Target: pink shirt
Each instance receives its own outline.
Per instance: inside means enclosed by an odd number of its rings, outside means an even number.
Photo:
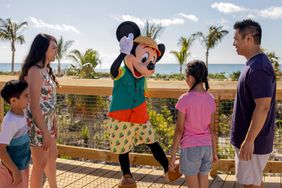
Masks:
[[[181,148],[187,148],[197,146],[208,146],[212,145],[211,138],[210,129],[209,125],[211,121],[211,116],[214,111],[215,113],[215,102],[214,98],[210,93],[206,92],[198,92],[192,91],[184,94],[179,98],[176,105],[176,109],[185,114],[185,120],[184,131],[181,140],[180,144]]]

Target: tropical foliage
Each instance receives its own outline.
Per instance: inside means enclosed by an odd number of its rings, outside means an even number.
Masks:
[[[210,79],[222,81],[227,79],[226,75],[225,77],[225,72],[221,72],[219,73],[210,73],[208,76]]]
[[[232,81],[238,81],[239,77],[241,73],[240,71],[236,71],[232,73],[231,72],[230,76],[229,76]]]
[[[151,38],[155,40],[159,36],[162,31],[163,31],[164,27],[163,27],[159,24],[150,24],[148,20],[147,20],[143,29],[142,34],[144,36],[150,37]]]
[[[11,42],[12,59],[11,62],[11,72],[14,73],[15,55],[16,48],[15,46],[18,41],[21,44],[25,43],[25,41],[24,37],[21,33],[28,24],[25,20],[25,22],[18,23],[9,19],[4,20],[0,18],[0,39],[5,40],[7,40]]]
[[[59,76],[61,76],[61,61],[65,56],[66,58],[69,49],[72,45],[74,41],[70,40],[68,41],[64,41],[63,37],[61,36],[59,40],[57,42],[58,52],[56,58],[58,62],[58,66],[57,71]]]
[[[95,78],[95,69],[97,65],[101,63],[101,61],[99,57],[98,52],[92,49],[88,49],[85,53],[83,53],[78,50],[72,50],[68,56],[71,59],[77,64],[75,65],[72,64],[70,69],[67,71],[71,74],[76,76],[80,78]]]
[[[200,39],[201,43],[205,46],[206,50],[206,65],[208,68],[208,62],[209,50],[215,47],[223,38],[223,37],[229,33],[229,31],[223,29],[223,26],[218,26],[220,27],[214,26],[210,26],[208,30],[208,34],[206,35],[205,36],[202,32],[198,32],[191,35],[194,37],[196,37]]]
[[[273,66],[275,72],[276,78],[278,78],[280,74],[280,71],[279,58],[276,54],[275,52],[267,52],[266,54],[271,62]]]
[[[182,73],[182,67],[184,63],[185,63],[190,55],[189,48],[190,48],[192,44],[195,39],[194,37],[190,36],[189,38],[181,37],[179,40],[178,45],[181,47],[179,51],[174,50],[169,53],[173,54],[175,56],[180,66],[180,67],[179,71],[181,75]]]

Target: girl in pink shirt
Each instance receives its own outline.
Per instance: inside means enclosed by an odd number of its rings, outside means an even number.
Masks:
[[[210,88],[207,80],[208,72],[204,62],[197,60],[193,61],[188,63],[186,70],[186,81],[190,89],[187,93],[183,94],[178,100],[176,107],[178,111],[176,127],[173,143],[170,165],[170,169],[172,172],[175,166],[176,153],[180,144],[180,172],[184,174],[189,188],[208,188],[208,175],[210,171],[212,163],[218,160],[216,145],[216,132],[213,127],[215,108],[215,101],[213,96],[206,91]]]

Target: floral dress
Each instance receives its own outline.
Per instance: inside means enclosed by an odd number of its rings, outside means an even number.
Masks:
[[[55,137],[55,130],[53,122],[54,120],[55,115],[56,99],[56,84],[51,77],[49,73],[48,73],[42,69],[40,69],[41,73],[43,77],[43,80],[41,88],[40,105],[45,124],[47,127],[52,137]],[[43,140],[43,136],[42,132],[36,124],[35,121],[32,116],[30,108],[28,107],[27,113],[28,117],[28,124],[30,128],[29,134],[30,138],[30,145],[33,146],[42,146]]]

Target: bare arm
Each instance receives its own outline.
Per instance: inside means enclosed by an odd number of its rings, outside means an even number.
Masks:
[[[30,109],[33,117],[39,129],[42,131],[43,135],[44,142],[43,145],[44,149],[46,149],[48,148],[50,143],[49,144],[50,138],[49,140],[50,135],[46,125],[45,124],[42,113],[40,105],[41,88],[43,80],[43,78],[38,67],[37,67],[34,66],[29,69],[27,79],[30,96]]]
[[[170,170],[172,170],[174,169],[174,165],[176,157],[176,153],[179,147],[180,141],[183,134],[184,128],[185,118],[185,114],[180,111],[178,111],[176,127],[173,140],[173,143],[171,157],[170,166]]]
[[[250,160],[254,151],[254,142],[257,136],[260,132],[264,125],[268,114],[271,102],[271,98],[269,97],[265,98],[263,98],[255,99],[256,106],[252,116],[252,118],[249,129],[246,136],[244,141],[241,146],[240,153],[240,158],[244,160]]]
[[[215,117],[215,113],[212,113],[211,118],[210,129],[212,142],[213,156],[213,160],[215,163],[218,159],[217,150],[217,132],[215,128],[214,121]]]
[[[0,144],[0,157],[1,161],[9,170],[10,171],[12,172],[13,180],[13,184],[17,184],[21,182],[22,178],[19,170],[12,160],[11,159],[6,150],[7,145],[5,144]]]

